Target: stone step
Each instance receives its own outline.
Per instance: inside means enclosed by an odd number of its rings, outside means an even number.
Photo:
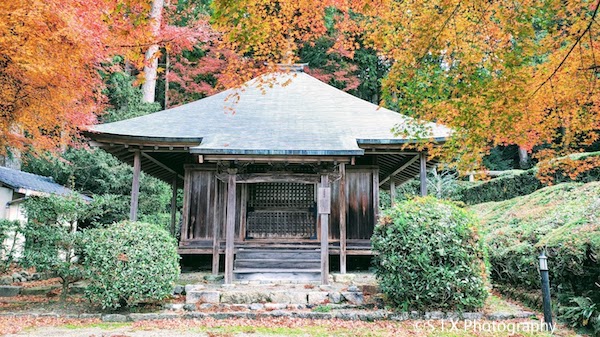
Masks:
[[[301,249],[295,250],[279,249],[265,250],[254,249],[250,250],[239,250],[236,254],[236,259],[241,259],[245,260],[254,259],[270,259],[289,260],[293,260],[320,259],[320,251],[316,250],[305,250]]]
[[[272,268],[283,269],[319,269],[321,261],[318,259],[236,259],[234,263],[234,269],[256,268],[261,269],[268,269]]]
[[[320,280],[321,273],[320,269],[301,269],[303,270],[296,269],[256,268],[245,268],[243,269],[237,269],[233,271],[236,280],[259,281],[273,281],[290,280],[298,282],[309,281],[316,281]]]

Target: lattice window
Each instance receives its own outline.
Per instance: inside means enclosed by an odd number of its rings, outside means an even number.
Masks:
[[[260,183],[249,185],[249,193],[247,223],[247,236],[255,238],[279,237],[302,238],[309,238],[315,235],[314,192],[314,185],[294,183]]]
[[[257,209],[274,208],[309,208],[313,206],[314,200],[314,185],[295,183],[259,183],[257,184],[250,184],[249,189],[249,206]]]

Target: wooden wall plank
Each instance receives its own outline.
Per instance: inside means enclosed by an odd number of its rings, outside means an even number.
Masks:
[[[189,239],[190,218],[189,214],[190,210],[190,206],[191,200],[190,201],[191,191],[191,187],[190,183],[191,179],[191,170],[185,169],[184,179],[184,183],[183,214],[181,234],[181,241],[185,241]]]

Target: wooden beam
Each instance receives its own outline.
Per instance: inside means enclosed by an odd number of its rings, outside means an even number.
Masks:
[[[320,232],[321,266],[321,284],[327,285],[329,281],[329,253],[328,249],[329,225],[329,216],[331,199],[330,198],[330,194],[325,193],[325,198],[323,198],[322,192],[330,191],[328,175],[324,174],[321,177],[318,199],[318,205],[321,228]],[[325,204],[329,201],[329,205]],[[329,198],[326,198],[328,194]]]
[[[347,213],[346,196],[346,175],[345,164],[340,164],[339,168],[341,177],[339,183],[339,208],[340,214],[339,213],[340,242],[340,273],[344,275],[347,271],[347,256],[346,241],[347,237],[346,218]]]
[[[239,174],[237,175],[236,180],[237,183],[257,183],[280,182],[299,183],[310,184],[319,183],[319,176],[315,174],[294,173],[276,172],[269,172],[267,173],[261,173]]]
[[[176,237],[176,222],[177,200],[177,196],[178,188],[177,190],[178,176],[176,175],[173,176],[172,184],[172,188],[171,209],[171,233],[173,237]]]
[[[402,171],[411,165],[419,159],[419,155],[416,155],[392,173],[390,175],[379,182],[379,186],[383,185],[384,184],[389,180],[390,180],[392,176],[394,176]]]
[[[220,232],[221,221],[219,212],[220,210],[218,206],[219,190],[219,186],[220,182],[213,176],[211,180],[213,182],[214,186],[213,190],[215,191],[213,199],[213,230],[212,253],[212,274],[217,275],[219,271],[220,255]]]
[[[419,156],[420,160],[420,190],[421,196],[426,196],[427,194],[427,184],[426,169],[427,156],[426,152],[421,152]]]
[[[131,200],[130,207],[130,221],[137,221],[137,216],[139,197],[139,182],[141,167],[141,156],[139,151],[136,151],[134,154],[133,176],[132,183]]]
[[[227,161],[239,161],[243,162],[252,161],[259,163],[280,162],[299,163],[332,162],[336,161],[339,163],[350,163],[352,157],[344,156],[304,156],[300,155],[292,156],[269,156],[247,155],[204,155],[204,162]]]
[[[144,152],[140,153],[147,159],[149,160],[156,165],[165,170],[176,175],[180,178],[183,179],[184,179],[182,175],[177,174],[177,172],[167,166],[151,156]]]
[[[234,245],[236,208],[236,170],[229,170],[229,176],[227,188],[228,188],[227,199],[226,238],[225,269],[225,284],[232,284],[233,282]]]
[[[393,179],[391,179],[390,184],[390,195],[391,207],[393,207],[395,206],[396,194],[396,187],[395,183]]]

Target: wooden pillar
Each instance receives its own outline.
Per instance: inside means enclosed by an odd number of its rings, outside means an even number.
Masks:
[[[421,196],[426,196],[427,194],[427,187],[426,166],[426,159],[427,161],[426,155],[427,157],[426,152],[420,152],[419,157],[420,155],[420,190]]]
[[[235,227],[236,205],[236,170],[229,170],[228,182],[227,205],[226,230],[226,239],[225,262],[225,284],[232,284],[233,282],[234,245]]]
[[[176,222],[177,200],[177,196],[178,188],[177,190],[178,177],[176,173],[173,178],[172,185],[172,189],[171,210],[171,233],[174,238],[176,235]]]
[[[130,208],[130,221],[137,221],[137,216],[139,197],[139,180],[141,168],[141,154],[139,150],[134,152],[133,178],[132,183],[131,199]]]
[[[340,212],[339,216],[340,240],[340,273],[344,275],[347,271],[347,252],[346,241],[347,237],[346,218],[347,207],[346,202],[346,192],[345,194],[346,186],[346,179],[345,164],[341,163],[339,167],[340,172],[339,191],[339,208]]]
[[[321,226],[320,231],[321,253],[321,282],[323,285],[327,285],[329,280],[329,253],[328,249],[329,241],[328,243],[329,233],[329,218],[331,203],[331,190],[329,186],[329,177],[325,174],[321,174],[321,183],[319,187],[318,198],[318,210]]]
[[[380,204],[379,195],[379,170],[378,168],[373,170],[372,175],[372,190],[373,198],[374,216],[374,220],[375,224],[374,225],[377,223],[379,214],[379,208]]]
[[[217,275],[219,271],[220,257],[220,248],[221,232],[220,228],[222,224],[222,219],[219,214],[219,201],[220,183],[215,176],[212,180],[214,184],[213,191],[215,192],[213,198],[213,232],[212,255],[212,274]]]
[[[390,178],[390,195],[391,207],[394,207],[396,202],[395,203],[396,197],[396,186],[394,181],[392,176],[392,178]]]

